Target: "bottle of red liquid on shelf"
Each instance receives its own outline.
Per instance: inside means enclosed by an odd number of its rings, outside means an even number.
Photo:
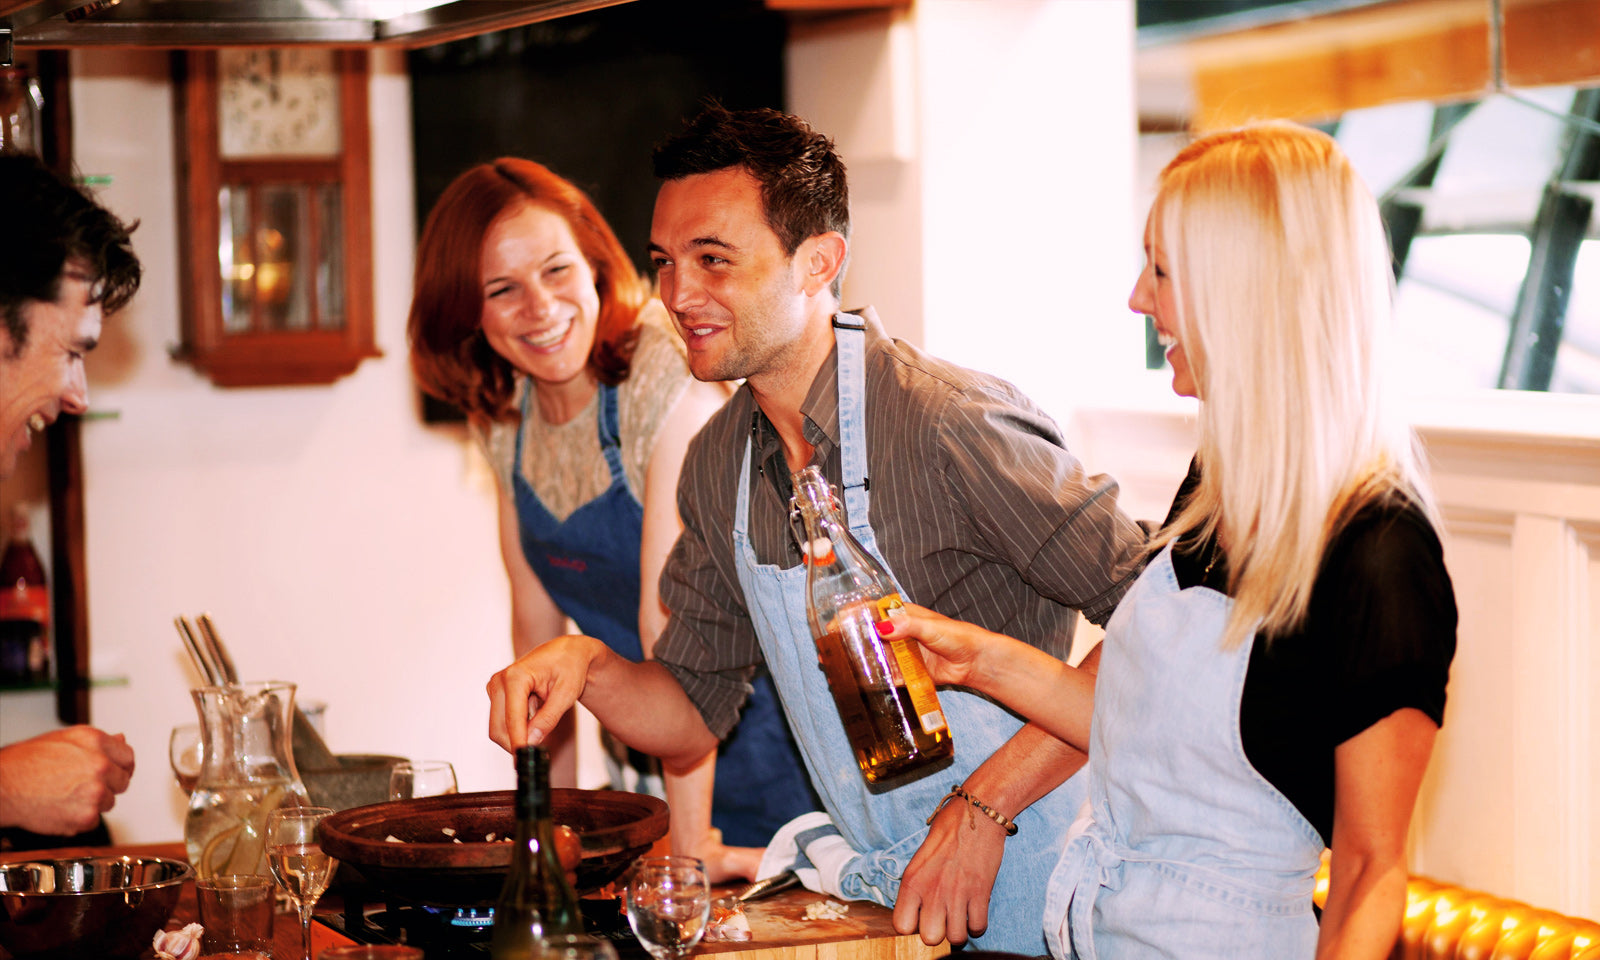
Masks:
[[[0,684],[21,685],[48,683],[51,677],[51,651],[49,629],[50,600],[43,566],[31,540],[28,515],[22,504],[14,504],[8,522],[8,541],[0,560]]]

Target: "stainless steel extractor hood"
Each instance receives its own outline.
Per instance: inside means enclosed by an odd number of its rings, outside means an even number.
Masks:
[[[301,44],[422,46],[609,6],[627,0],[0,0],[0,59],[8,59],[6,31],[15,47],[139,46],[180,48],[243,45],[279,46]]]

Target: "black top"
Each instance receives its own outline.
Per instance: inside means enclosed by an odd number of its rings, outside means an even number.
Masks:
[[[1422,512],[1414,505],[1397,498],[1365,507],[1329,543],[1316,579],[1303,629],[1271,641],[1255,636],[1240,707],[1240,733],[1247,759],[1264,778],[1282,792],[1329,843],[1333,827],[1334,748],[1399,709],[1412,706],[1442,725],[1449,668],[1455,650],[1457,611],[1438,536]],[[1205,586],[1225,593],[1229,571],[1213,540],[1200,545],[1182,541],[1174,546],[1173,563],[1180,587]],[[1200,480],[1193,463],[1168,516],[1169,523]]]

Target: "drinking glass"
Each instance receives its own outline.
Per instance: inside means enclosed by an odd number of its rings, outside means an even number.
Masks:
[[[191,794],[198,781],[203,765],[203,740],[199,724],[181,724],[173,727],[169,737],[169,761],[179,786],[187,794]]]
[[[452,794],[457,793],[458,787],[455,773],[450,762],[429,760],[397,763],[391,770],[388,796],[391,801]]]
[[[320,823],[335,811],[329,807],[281,807],[272,811],[266,820],[266,838],[269,867],[276,882],[298,908],[303,934],[303,960],[312,960],[310,928],[314,906],[330,882],[336,862],[320,848]]]
[[[531,960],[618,960],[618,954],[611,941],[584,934],[564,934],[544,937],[537,941],[530,955]]]
[[[685,956],[698,944],[705,932],[709,917],[711,896],[703,862],[696,858],[674,856],[640,859],[626,888],[626,911],[630,925],[637,939],[658,960],[668,960]]]

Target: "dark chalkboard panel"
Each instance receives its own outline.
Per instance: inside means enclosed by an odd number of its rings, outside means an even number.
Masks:
[[[586,189],[641,269],[657,185],[650,171],[650,151],[655,144],[678,130],[709,96],[732,108],[783,105],[785,20],[755,0],[635,0],[621,5],[413,51],[407,56],[412,83],[416,195],[418,227],[448,183],[469,165],[509,154],[540,161]]]

